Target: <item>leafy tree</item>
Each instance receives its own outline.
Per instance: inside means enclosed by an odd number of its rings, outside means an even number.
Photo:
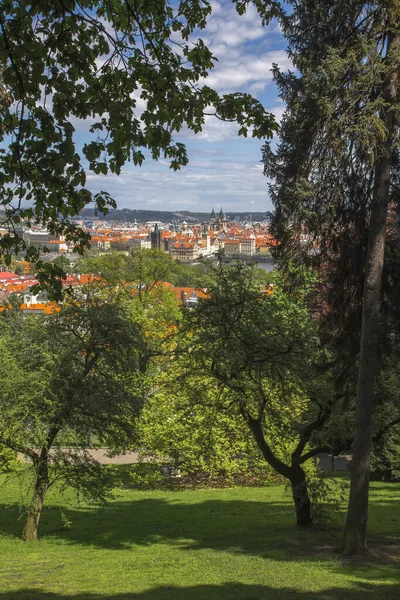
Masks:
[[[0,249],[8,258],[12,249],[25,249],[29,260],[38,260],[39,252],[33,246],[26,248],[15,227],[22,221],[44,223],[52,234],[62,233],[81,250],[87,246],[89,236],[71,222],[70,218],[92,201],[99,212],[105,213],[116,204],[105,190],[93,195],[86,186],[86,164],[96,174],[119,173],[128,160],[140,166],[147,155],[157,160],[162,154],[176,170],[188,162],[185,144],[175,140],[174,135],[184,126],[195,132],[201,131],[207,112],[239,124],[239,134],[246,135],[250,128],[253,136],[271,136],[276,127],[273,117],[250,94],[234,93],[221,96],[209,87],[199,85],[217,60],[201,39],[193,43],[189,38],[196,30],[204,28],[211,9],[210,2],[201,0],[172,2],[165,0],[150,2],[143,0],[91,0],[51,2],[43,0],[37,2],[0,0],[0,63],[3,67],[0,89],[0,136],[5,148],[0,158],[0,203],[6,207],[6,220],[12,231],[0,240]],[[92,136],[80,151],[75,134],[75,120],[87,120]],[[254,1],[265,22],[276,12],[275,3]],[[50,267],[39,272],[42,281],[51,280],[52,271]],[[243,13],[249,1],[236,2],[238,12]],[[146,104],[140,113],[139,101]]]
[[[34,489],[22,535],[25,540],[36,540],[41,513],[48,489],[57,481],[62,480],[93,500],[103,501],[110,489],[101,466],[83,450],[63,448],[63,441],[67,437],[72,446],[81,447],[91,431],[96,431],[110,448],[126,446],[134,434],[136,417],[144,394],[144,377],[139,373],[138,348],[141,342],[141,334],[137,327],[127,319],[121,307],[111,302],[106,303],[93,294],[85,299],[72,300],[56,315],[47,319],[34,317],[23,322],[12,323],[6,319],[0,320],[2,350],[0,412],[0,447],[25,454],[32,462],[34,473]]]
[[[13,256],[10,262],[7,266],[4,261],[0,259],[0,265],[3,270],[10,271],[15,273],[19,275],[23,275],[25,272],[24,266],[23,265],[18,257]]]
[[[211,376],[205,375],[203,371],[193,372],[192,358],[185,355],[175,357],[157,377],[155,391],[146,400],[138,424],[138,448],[142,456],[160,461],[160,457],[171,462],[173,474],[178,472],[195,480],[205,480],[214,481],[221,478],[229,482],[236,481],[272,481],[274,472],[263,460],[248,429],[232,403],[229,391],[222,386]]]
[[[15,268],[15,273],[19,275],[23,275],[25,274],[25,270],[23,265],[20,263],[18,263]]]
[[[174,268],[174,263],[168,254],[156,249],[146,250],[139,249],[132,255],[128,256],[119,252],[113,252],[100,255],[100,256],[81,261],[80,270],[83,273],[97,275],[110,285],[134,284],[136,289],[145,293],[151,290],[161,282],[165,281],[169,281],[170,275]]]
[[[374,442],[372,447],[371,468],[371,479],[381,481],[400,481],[400,426],[397,424],[380,437],[378,441]]]
[[[278,254],[283,264],[288,257],[304,260],[314,257],[326,278],[325,297],[327,320],[334,342],[339,341],[342,358],[339,380],[352,377],[351,368],[358,367],[357,395],[351,490],[343,547],[346,554],[366,550],[370,453],[373,430],[373,407],[380,338],[382,284],[386,233],[389,227],[388,208],[398,213],[399,185],[398,152],[400,8],[396,0],[363,2],[358,0],[349,3],[315,0],[308,2],[294,0],[282,22],[296,72],[284,74],[275,69],[275,77],[287,106],[280,133],[281,140],[276,153],[267,145],[264,155],[266,173],[272,180],[271,191],[275,212],[273,228],[279,244]],[[311,244],[304,244],[304,234],[308,234]],[[317,254],[313,249],[314,244],[319,245]]]
[[[305,289],[298,289],[296,295],[288,296],[277,286],[272,294],[260,286],[254,275],[254,268],[238,265],[218,271],[216,284],[209,297],[202,302],[197,310],[187,315],[191,327],[188,342],[191,364],[216,379],[229,394],[229,402],[246,424],[267,463],[290,482],[298,526],[309,526],[312,522],[311,507],[307,489],[306,462],[319,453],[334,449],[327,439],[320,440],[319,430],[340,415],[345,404],[343,397],[336,398],[333,387],[326,374],[321,379],[315,366],[319,353],[319,345],[315,327],[305,300]]]
[[[176,286],[187,287],[193,287],[199,289],[211,287],[214,279],[214,270],[215,266],[210,259],[206,259],[205,261],[195,265],[190,265],[179,263],[179,261],[174,261],[173,269],[173,273],[169,281]]]
[[[53,260],[53,264],[59,266],[65,273],[69,272],[71,267],[71,263],[67,256],[63,255],[59,255]]]
[[[87,261],[82,261],[80,270],[98,277],[96,285],[101,292],[104,298],[109,298],[126,306],[130,318],[142,332],[144,343],[138,348],[140,369],[144,373],[157,361],[163,362],[170,353],[180,316],[177,298],[164,283],[168,279],[173,262],[168,255],[158,250],[141,250],[129,256],[116,252],[105,254]],[[88,287],[93,285],[93,280]]]
[[[378,379],[375,399],[376,405],[374,420],[375,434],[373,438],[371,468],[371,477],[378,480],[395,481],[400,480],[400,377],[398,367],[400,357],[399,353],[398,336],[395,336],[396,343],[396,349],[393,354],[385,357]]]

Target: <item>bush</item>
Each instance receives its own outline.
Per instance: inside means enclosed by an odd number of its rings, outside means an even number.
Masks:
[[[388,481],[395,482],[400,481],[400,425],[391,430],[376,443],[373,446],[373,450],[371,462],[371,479],[377,481]]]

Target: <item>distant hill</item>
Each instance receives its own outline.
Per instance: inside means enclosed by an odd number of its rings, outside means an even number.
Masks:
[[[171,222],[176,221],[180,222],[185,221],[191,222],[206,221],[210,219],[210,212],[171,211],[133,210],[124,208],[120,209],[110,210],[108,215],[95,214],[94,208],[85,208],[80,213],[80,218],[94,218],[107,221],[120,221],[131,222],[136,221],[140,222],[153,221]],[[240,216],[242,220],[246,220],[250,214],[253,221],[261,221],[266,219],[266,212],[234,212],[230,211],[226,213],[228,220],[233,220],[236,216]]]

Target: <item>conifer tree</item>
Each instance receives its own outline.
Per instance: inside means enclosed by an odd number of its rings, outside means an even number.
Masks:
[[[290,3],[292,10],[283,20],[283,28],[296,72],[283,74],[275,67],[275,77],[287,106],[281,129],[281,140],[275,153],[268,144],[264,151],[265,172],[271,179],[271,194],[275,207],[273,229],[280,243],[277,253],[282,263],[289,259],[310,260],[318,264],[325,279],[328,323],[342,354],[342,379],[349,377],[349,365],[358,367],[355,432],[350,500],[343,544],[344,553],[353,553],[366,550],[370,455],[373,421],[374,394],[381,337],[382,295],[385,243],[388,227],[388,214],[399,210],[399,164],[398,160],[400,53],[400,2],[396,0],[351,1],[317,0],[304,1],[296,0]],[[354,364],[353,356],[358,356],[358,365]]]

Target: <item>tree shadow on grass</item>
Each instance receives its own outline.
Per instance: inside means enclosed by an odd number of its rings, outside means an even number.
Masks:
[[[302,530],[295,527],[293,510],[287,503],[233,500],[209,500],[188,504],[176,501],[173,494],[166,498],[145,498],[127,502],[123,501],[114,502],[104,508],[74,508],[62,507],[63,513],[71,523],[70,531],[61,531],[60,508],[53,506],[44,509],[40,525],[40,537],[55,537],[73,543],[117,550],[160,543],[175,544],[187,550],[211,549],[243,553],[281,560],[298,560],[300,552],[311,543],[313,547],[320,542],[326,541],[327,533],[323,528],[316,527],[311,530]],[[0,507],[0,531],[19,538],[23,523],[18,520],[18,506]],[[330,545],[334,544],[333,536],[340,535],[341,527],[329,528]]]
[[[231,500],[206,500],[202,502],[184,503],[171,494],[165,497],[151,498],[147,497],[136,500],[114,502],[104,508],[75,508],[62,507],[64,515],[71,523],[70,531],[61,531],[60,506],[52,506],[44,509],[40,526],[40,537],[60,538],[66,542],[118,550],[150,545],[156,543],[173,544],[187,550],[211,549],[252,555],[282,561],[315,560],[332,560],[332,554],[341,541],[342,524],[307,529],[295,528],[293,508],[286,502]],[[398,506],[396,502],[371,505],[371,520],[380,534],[375,540],[381,544],[394,544],[399,542],[400,524],[398,518]],[[17,505],[4,506],[0,507],[0,532],[20,538],[23,523],[18,519],[19,510]],[[372,540],[375,533],[371,530]],[[379,525],[385,521],[385,527]]]
[[[259,585],[249,585],[233,582],[229,582],[222,585],[202,585],[190,587],[178,587],[172,586],[155,588],[141,593],[128,593],[112,595],[101,595],[86,593],[74,595],[56,594],[45,590],[24,589],[0,595],[0,600],[43,600],[47,599],[60,600],[170,600],[178,598],[182,600],[365,600],[369,598],[376,600],[398,600],[400,587],[396,585],[384,584],[357,584],[349,588],[328,588],[320,592],[301,591],[291,588],[275,588]]]

